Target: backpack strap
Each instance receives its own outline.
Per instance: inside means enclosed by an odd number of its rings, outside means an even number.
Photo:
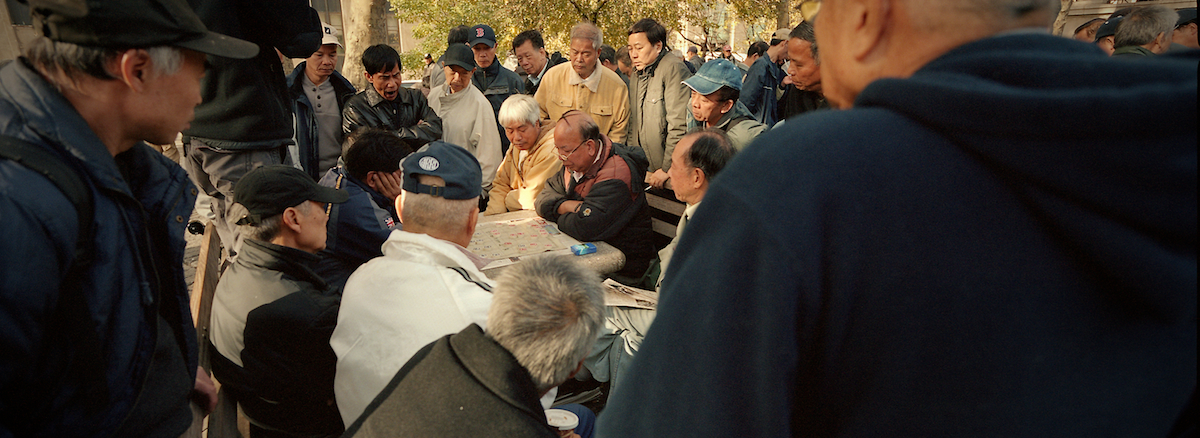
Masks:
[[[55,185],[75,208],[78,224],[76,246],[72,260],[60,283],[58,307],[53,312],[47,334],[50,338],[58,337],[65,341],[74,342],[78,347],[78,353],[75,358],[84,381],[89,381],[107,382],[102,359],[101,345],[95,325],[87,322],[92,320],[80,281],[84,277],[83,273],[92,265],[94,253],[94,201],[92,191],[74,167],[58,155],[44,147],[9,136],[0,135],[0,159],[8,159],[42,175]],[[107,383],[93,384],[85,394],[93,409],[100,409],[108,402]]]

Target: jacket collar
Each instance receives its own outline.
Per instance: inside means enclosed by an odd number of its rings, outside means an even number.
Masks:
[[[601,169],[613,153],[613,145],[609,137],[602,134],[603,146],[599,152],[599,156],[586,171],[580,181],[588,179],[595,178],[600,169]]]
[[[464,367],[479,383],[505,402],[544,422],[545,415],[541,408],[535,384],[530,374],[516,359],[511,353],[484,333],[478,325],[473,324],[449,338],[450,347],[461,361]]]
[[[663,59],[670,54],[670,49],[664,44],[657,57],[653,63],[649,65],[644,69],[639,71],[635,71],[635,76],[653,76],[656,69]]]
[[[238,256],[236,263],[261,269],[280,272],[285,274],[313,284],[319,289],[324,290],[327,286],[326,282],[311,269],[319,260],[318,256],[301,250],[254,239],[247,238],[244,243],[242,252]]]
[[[741,101],[735,101],[733,108],[722,116],[722,117],[714,127],[723,131],[728,131],[730,122],[737,118],[745,116],[753,116]]]
[[[382,246],[383,255],[399,260],[439,267],[464,268],[471,272],[472,276],[489,284],[492,282],[482,272],[473,259],[463,252],[465,248],[451,242],[446,241],[424,234],[405,231],[393,231]]]
[[[338,71],[334,70],[330,77],[327,80],[334,86],[335,94],[339,100],[342,104],[343,95],[352,93],[356,90],[351,83],[341,75]],[[301,61],[286,78],[289,89],[296,93],[303,96],[303,85],[304,81],[299,78],[304,74],[304,70],[306,66],[306,61]]]
[[[389,103],[394,105],[398,105],[402,104],[407,105],[412,104],[412,97],[406,90],[404,87],[400,87],[397,94],[397,98],[393,101],[388,101],[381,96],[376,90],[372,84],[368,82],[365,91],[368,104],[374,107],[376,107],[384,103]]]

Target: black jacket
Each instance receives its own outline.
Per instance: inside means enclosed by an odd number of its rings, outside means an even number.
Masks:
[[[569,61],[558,52],[554,52],[549,56],[546,64],[543,69],[544,72],[557,65]],[[532,76],[527,76],[524,82],[524,93],[532,96],[537,94],[536,92],[540,85],[540,83],[534,84],[530,78]]]
[[[263,289],[262,281],[289,283],[298,288],[294,292],[250,310],[246,315],[243,333],[244,346],[239,355],[244,367],[239,367],[213,347],[211,357],[214,375],[231,392],[247,416],[263,427],[299,436],[336,436],[341,433],[343,424],[334,400],[333,385],[336,357],[329,343],[340,305],[340,295],[328,288],[325,282],[309,268],[319,259],[307,252],[247,238],[237,261],[222,276],[221,283],[235,282],[239,292],[258,293]]]
[[[295,138],[299,151],[300,165],[316,181],[323,175],[318,168],[319,162],[318,128],[314,114],[313,107],[302,87],[305,82],[302,78],[307,62],[300,62],[286,78],[293,112],[295,119]],[[346,103],[356,92],[355,87],[336,70],[327,79],[333,87],[339,111],[344,109]]]
[[[500,438],[523,437],[557,437],[555,431],[548,425],[532,377],[505,348],[483,333],[478,325],[472,324],[458,333],[445,336],[421,349],[402,368],[367,408],[363,415],[347,429],[346,437],[493,437]]]
[[[289,58],[306,58],[319,48],[323,34],[317,13],[303,0],[250,1],[246,0],[188,0],[209,30],[259,44],[259,53],[255,58],[239,60],[209,55],[207,61],[210,67],[201,82],[203,103],[196,108],[191,127],[183,132],[185,136],[203,138],[210,145],[230,150],[272,149],[292,142],[293,135],[291,105],[286,88],[285,73],[275,49]]]
[[[343,110],[343,134],[348,135],[360,127],[372,127],[386,129],[394,132],[415,150],[428,143],[442,138],[442,121],[428,103],[426,97],[419,91],[401,87],[394,101],[386,101],[369,83],[365,90],[359,92],[347,101]]]

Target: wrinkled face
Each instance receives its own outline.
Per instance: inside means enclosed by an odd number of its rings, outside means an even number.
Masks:
[[[542,71],[547,61],[547,55],[544,48],[535,48],[532,41],[527,41],[514,51],[518,64],[527,74],[536,76]]]
[[[374,74],[367,75],[367,79],[372,85],[375,90],[386,100],[391,101],[395,100],[402,82],[401,71],[399,63],[390,70],[381,71]]]
[[[472,47],[476,63],[481,68],[488,68],[495,60],[495,47],[484,43],[478,43]]]
[[[629,35],[628,40],[630,49],[629,54],[634,68],[640,71],[644,69],[656,60],[662,47],[661,42],[651,44],[644,32],[640,32]]]
[[[717,100],[718,93],[712,93],[708,95],[703,95],[692,89],[690,104],[693,116],[696,120],[703,123],[707,126],[715,125],[721,118],[733,105],[733,101],[729,101],[721,102]]]
[[[194,116],[194,108],[201,103],[200,82],[206,71],[206,55],[187,49],[180,49],[183,60],[180,70],[170,75],[156,75],[152,73],[145,81],[144,91],[141,95],[147,102],[137,105],[146,110],[144,120],[140,120],[139,131],[141,139],[156,144],[174,143],[177,133],[188,128]]]
[[[573,70],[582,78],[586,79],[594,72],[597,65],[597,50],[594,48],[591,40],[581,39],[573,39],[571,41],[569,54]]]
[[[320,78],[322,81],[327,78],[333,73],[337,60],[337,46],[333,44],[327,44],[322,46],[308,58],[306,60],[306,72],[308,76]]]
[[[445,66],[444,71],[447,85],[450,89],[452,93],[456,93],[471,85],[471,80],[475,69],[468,70],[456,65],[452,65],[450,66]]]
[[[511,145],[521,150],[528,150],[536,144],[540,133],[540,128],[535,124],[522,121],[517,122],[511,122],[504,125],[506,137],[510,140]]]
[[[677,144],[672,154],[672,163],[667,172],[672,182],[672,188],[677,199],[690,203],[695,203],[693,198],[698,189],[692,185],[693,174],[696,170],[696,168],[686,163],[686,156],[695,140],[695,136],[684,136]],[[693,90],[693,97],[697,94]]]
[[[302,210],[297,209],[298,220],[302,226],[300,235],[297,237],[296,242],[299,249],[312,253],[316,253],[325,249],[327,236],[326,229],[328,218],[325,211],[325,204],[313,201],[305,201],[310,203],[307,214]]]
[[[821,91],[821,73],[820,68],[816,63],[812,56],[811,49],[811,43],[797,38],[794,38],[789,41],[788,50],[789,63],[788,73],[797,89],[819,92]]]
[[[576,172],[585,172],[594,161],[597,148],[594,140],[583,141],[577,129],[560,122],[555,128],[554,137],[556,153],[567,169]]]

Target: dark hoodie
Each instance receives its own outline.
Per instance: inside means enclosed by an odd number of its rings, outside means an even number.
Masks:
[[[622,388],[613,394],[599,423],[601,435],[628,437],[699,436],[1166,436],[1196,386],[1197,62],[1157,58],[1152,62],[1111,61],[1093,46],[1058,37],[1024,34],[985,39],[952,50],[906,79],[882,79],[866,87],[851,110],[807,113],[762,136],[722,172],[685,230],[665,279],[657,317]]]

